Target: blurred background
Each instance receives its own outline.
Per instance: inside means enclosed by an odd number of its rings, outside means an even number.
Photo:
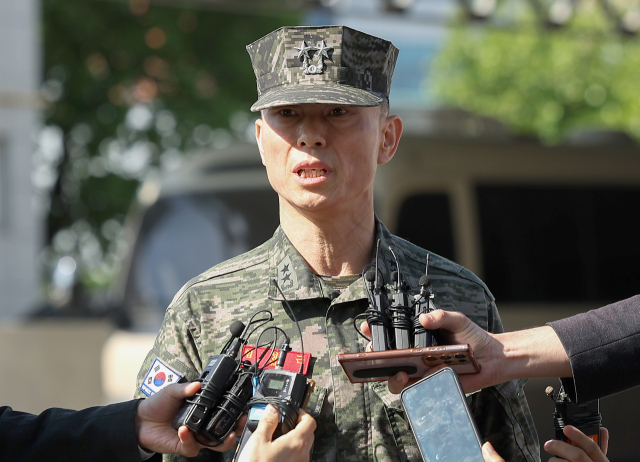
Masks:
[[[396,159],[379,170],[376,188],[376,211],[393,233],[462,264],[483,278],[495,296],[507,331],[541,324],[640,293],[640,219],[640,84],[640,0],[190,0],[0,0],[0,371],[0,404],[35,413],[52,406],[79,408],[131,398],[136,373],[159,328],[166,307],[179,287],[202,271],[267,240],[278,225],[277,202],[259,162],[249,107],[256,99],[255,80],[245,46],[282,25],[344,24],[390,40],[401,49],[391,91],[391,111],[402,116],[406,129]],[[600,401],[604,422],[611,432],[611,460],[637,460],[633,429],[639,424],[640,392],[636,389]],[[525,387],[542,443],[553,437],[552,404],[542,391],[555,380],[533,380]]]

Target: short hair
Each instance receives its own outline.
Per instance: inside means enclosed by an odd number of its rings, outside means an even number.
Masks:
[[[380,105],[379,104],[381,117],[387,117],[389,114],[390,109],[389,106],[389,102],[388,98],[384,97],[383,101]]]

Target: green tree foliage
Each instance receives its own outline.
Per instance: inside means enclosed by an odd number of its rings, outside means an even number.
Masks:
[[[44,70],[42,94],[48,104],[45,114],[45,127],[38,137],[40,147],[34,159],[37,165],[34,182],[41,195],[41,204],[48,213],[48,236],[50,244],[42,259],[51,266],[62,255],[69,255],[79,262],[85,284],[99,287],[108,283],[115,262],[126,250],[118,246],[121,225],[140,181],[158,171],[174,168],[193,147],[222,147],[245,135],[245,129],[253,116],[247,111],[256,98],[255,80],[245,46],[278,27],[299,22],[294,14],[258,15],[196,10],[182,7],[179,1],[174,8],[151,5],[147,0],[116,2],[89,0],[43,0],[43,22]]]
[[[564,27],[556,29],[545,28],[537,15],[525,5],[514,9],[514,2],[510,2],[510,18],[506,20],[497,13],[497,22],[503,21],[501,26],[460,23],[454,27],[442,51],[433,64],[430,79],[436,97],[449,104],[500,120],[517,133],[538,136],[547,142],[557,142],[573,130],[585,127],[620,130],[640,140],[640,87],[637,83],[640,66],[640,42],[638,38],[621,36],[596,2],[582,2],[573,19]]]

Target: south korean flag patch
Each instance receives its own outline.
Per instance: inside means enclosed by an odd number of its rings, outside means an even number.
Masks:
[[[150,397],[169,384],[176,383],[183,377],[168,366],[157,357],[152,364],[139,389],[146,395]]]

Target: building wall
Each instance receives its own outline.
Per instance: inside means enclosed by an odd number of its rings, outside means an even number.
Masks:
[[[36,267],[36,257],[42,242],[43,220],[33,212],[31,178],[33,145],[32,134],[40,122],[38,92],[40,77],[40,19],[39,2],[35,0],[0,0],[0,84],[0,322],[15,320],[34,306],[37,300],[38,278]]]

